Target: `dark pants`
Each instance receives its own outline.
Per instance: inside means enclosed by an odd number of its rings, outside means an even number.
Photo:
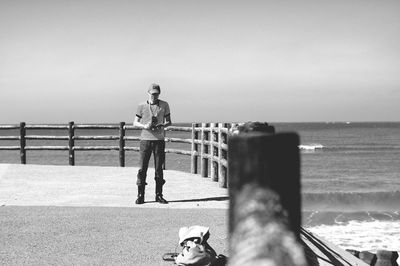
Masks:
[[[152,153],[153,153],[155,172],[155,180],[157,185],[162,186],[165,182],[163,175],[163,166],[165,159],[165,140],[140,140],[140,157],[139,166],[140,168],[137,175],[137,185],[140,186],[146,185],[146,179],[149,162]]]

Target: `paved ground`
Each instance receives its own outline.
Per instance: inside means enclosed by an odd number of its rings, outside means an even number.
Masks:
[[[146,203],[142,205],[133,204],[136,197],[136,168],[68,166],[16,165],[0,164],[0,265],[174,265],[170,262],[164,262],[161,257],[164,253],[177,251],[178,231],[180,227],[198,224],[210,227],[210,243],[218,253],[227,255],[227,210],[228,206],[227,189],[219,188],[217,183],[199,176],[170,170],[165,171],[166,183],[164,196],[171,203],[164,205],[154,202],[154,180],[149,179],[146,191]]]
[[[167,252],[179,252],[178,241],[178,231],[180,227],[197,224],[209,226],[211,235],[209,242],[219,254],[228,254],[227,227],[226,210],[218,209],[178,209],[107,207],[56,207],[6,206],[0,208],[0,265],[161,265],[173,265],[173,262],[163,262],[162,255]]]
[[[212,181],[208,178],[203,178],[197,175],[170,170],[166,170],[164,174],[167,182],[164,187],[164,196],[171,204],[163,205],[154,202],[155,183],[152,177],[153,169],[149,169],[146,190],[146,203],[142,205],[134,205],[137,193],[136,180],[137,167],[103,167],[81,166],[57,166],[0,164],[0,206],[66,206],[119,207],[152,208],[228,208],[227,189],[219,188],[218,183]]]
[[[219,254],[228,255],[228,208],[227,189],[219,188],[217,183],[197,175],[168,170],[165,175],[167,181],[164,195],[171,203],[164,205],[154,202],[154,181],[149,179],[147,188],[146,203],[142,205],[135,205],[136,191],[135,179],[137,168],[65,166],[17,165],[0,164],[0,265],[173,265],[173,262],[164,262],[161,257],[165,252],[179,252],[178,241],[178,229],[184,226],[201,225],[210,227],[211,236],[209,242]],[[347,261],[345,265],[365,265],[347,253],[307,233],[301,236],[310,248],[307,253],[312,265],[342,265],[335,262]]]

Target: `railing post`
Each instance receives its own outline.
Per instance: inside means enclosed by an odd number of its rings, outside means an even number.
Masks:
[[[120,167],[125,167],[125,122],[120,122],[119,127],[119,163]]]
[[[196,127],[198,127],[198,124],[194,123],[192,123],[192,130],[191,135],[192,133],[191,154],[191,173],[193,174],[197,174],[198,172],[198,167],[197,169],[198,163],[198,144],[194,142],[198,140],[198,132],[196,131]]]
[[[219,177],[218,181],[219,183],[219,187],[226,188],[227,186],[227,167],[224,165],[222,165],[221,161],[224,160],[226,161],[227,157],[227,151],[223,149],[222,148],[223,143],[224,144],[228,145],[227,140],[228,139],[227,134],[222,132],[222,129],[228,127],[228,123],[219,123],[218,128],[218,140],[219,144],[218,150],[219,164]]]
[[[218,143],[218,129],[216,126],[219,124],[215,123],[211,123],[210,126],[210,137],[211,143],[210,147],[211,163],[211,179],[214,181],[218,181],[218,161],[215,159],[218,158],[218,146],[215,144]]]
[[[302,266],[307,264],[303,248],[299,242],[300,236],[301,211],[300,196],[300,157],[298,147],[300,138],[294,133],[274,134],[263,132],[251,132],[229,136],[228,163],[230,205],[229,216],[230,250],[231,257],[228,265],[280,265],[285,266],[289,265]]]
[[[25,122],[21,122],[20,125],[20,158],[21,164],[26,164],[26,148],[25,150],[26,142],[26,133]]]
[[[204,143],[208,140],[208,133],[205,131],[208,125],[207,123],[202,123],[201,126],[201,176],[204,177],[208,177],[208,144]]]
[[[69,165],[73,166],[74,164],[75,166],[75,160],[74,143],[74,123],[75,122],[71,121],[68,126],[68,139],[69,145],[68,143],[69,151]]]

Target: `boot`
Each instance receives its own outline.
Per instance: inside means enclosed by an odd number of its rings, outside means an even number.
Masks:
[[[163,184],[156,184],[156,192],[155,201],[160,203],[163,204],[168,204],[168,201],[163,198],[162,190]]]
[[[156,194],[155,201],[160,203],[163,204],[168,204],[168,201],[164,199],[162,194]]]
[[[135,202],[137,204],[142,204],[144,203],[145,187],[144,185],[140,185],[142,186],[138,186],[138,196]]]

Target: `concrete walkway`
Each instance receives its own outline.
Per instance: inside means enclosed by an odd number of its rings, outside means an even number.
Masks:
[[[177,238],[179,227],[197,224],[210,226],[211,232],[210,244],[221,254],[228,254],[227,228],[228,190],[219,187],[217,183],[197,175],[169,170],[165,171],[165,197],[170,203],[165,205],[154,202],[155,181],[149,178],[146,190],[146,203],[142,205],[133,204],[136,198],[136,178],[137,168],[70,166],[57,166],[0,164],[0,207],[0,225],[0,265],[172,265],[172,262],[165,262],[160,258],[163,253],[177,251]],[[310,265],[367,265],[348,253],[302,229],[302,239],[307,246],[306,253]],[[152,173],[154,169],[149,169],[148,173]]]
[[[197,208],[202,209],[207,208],[228,209],[228,190],[219,187],[217,182],[213,182],[208,178],[203,178],[199,175],[170,170],[164,172],[166,183],[164,187],[164,196],[170,203],[166,205],[156,203],[154,199],[155,183],[153,177],[154,169],[149,169],[146,189],[145,204],[139,206],[134,203],[137,193],[136,179],[137,167],[104,167],[82,166],[60,166],[5,164],[0,164],[0,206],[56,206],[109,207],[160,208]]]
[[[227,228],[228,189],[219,188],[218,183],[197,175],[170,170],[164,171],[166,180],[164,197],[171,202],[165,205],[154,202],[155,185],[152,176],[155,169],[149,169],[149,177],[146,189],[146,203],[142,205],[135,204],[137,190],[136,181],[137,168],[73,166],[57,166],[0,164],[0,265],[161,265],[170,265],[174,263],[162,261],[162,254],[169,252],[179,252],[178,243],[178,232],[180,227],[198,224],[210,226],[211,236],[209,243],[221,254],[228,255]]]

